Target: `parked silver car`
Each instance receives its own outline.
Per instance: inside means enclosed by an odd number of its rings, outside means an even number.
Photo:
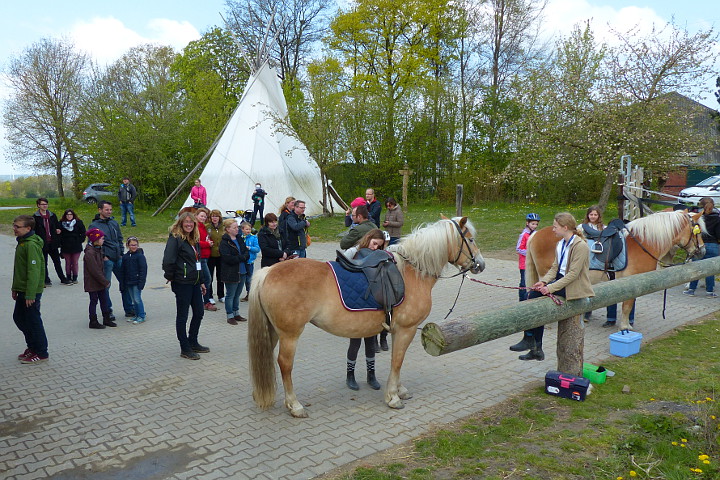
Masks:
[[[83,200],[89,204],[94,204],[103,199],[111,200],[117,197],[117,190],[108,183],[95,183],[87,187],[83,192]]]

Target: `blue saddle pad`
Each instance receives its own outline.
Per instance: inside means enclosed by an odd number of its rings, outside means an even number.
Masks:
[[[607,270],[616,272],[624,270],[627,265],[626,237],[624,232],[620,232],[619,234],[622,246],[620,253],[607,266]],[[590,270],[597,270],[606,271],[606,266],[604,260],[599,259],[592,251],[590,253],[590,264],[589,266]],[[590,248],[592,250],[595,240],[589,238],[587,241]]]
[[[343,305],[347,310],[354,311],[383,310],[382,308],[372,295],[369,289],[369,283],[365,275],[361,272],[351,272],[344,269],[336,261],[327,261],[335,278]]]

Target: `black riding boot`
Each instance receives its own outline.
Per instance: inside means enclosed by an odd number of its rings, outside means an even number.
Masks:
[[[380,383],[377,380],[375,374],[375,360],[366,358],[367,370],[367,382],[371,388],[378,391],[381,387]]]
[[[355,367],[355,361],[351,361],[347,360],[347,373],[346,384],[349,389],[357,391],[359,387],[355,379],[354,373]]]
[[[533,337],[526,334],[524,334],[522,339],[519,343],[509,346],[509,350],[518,352],[527,350],[531,349],[534,344]]]
[[[89,328],[92,329],[102,329],[106,328],[105,325],[99,323],[97,315],[90,315],[89,320]]]
[[[538,342],[532,337],[533,339],[531,348],[529,352],[525,354],[518,357],[521,360],[536,360],[541,361],[545,359],[544,353],[542,349],[542,343]]]

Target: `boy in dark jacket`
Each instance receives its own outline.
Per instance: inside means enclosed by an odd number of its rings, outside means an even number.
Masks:
[[[264,219],[263,215],[264,209],[265,204],[264,199],[267,193],[262,187],[260,183],[256,183],[255,188],[251,197],[254,207],[252,216],[250,222],[253,228],[258,217],[260,220],[261,226],[264,225]]]
[[[121,266],[121,288],[128,296],[132,303],[136,317],[126,319],[136,325],[144,322],[146,318],[143,301],[142,302],[141,293],[145,286],[147,275],[147,263],[143,251],[139,246],[139,241],[137,237],[132,236],[127,239],[126,245],[129,251],[123,255]]]
[[[99,228],[91,228],[85,233],[88,239],[88,243],[84,251],[84,290],[89,293],[90,300],[89,309],[89,328],[94,329],[103,329],[107,326],[112,327],[117,327],[116,323],[110,318],[109,296],[106,290],[110,283],[106,278],[104,274],[104,257],[103,246],[105,234]],[[102,325],[98,321],[97,312],[96,308],[99,301],[103,320]]]
[[[12,227],[17,240],[14,263],[13,278],[11,290],[12,298],[15,302],[13,317],[16,325],[24,335],[27,347],[25,351],[17,357],[22,364],[35,364],[47,361],[48,357],[48,343],[40,313],[40,301],[44,286],[45,272],[45,264],[43,256],[43,240],[34,233],[35,222],[32,216],[26,215],[20,215],[14,219]]]

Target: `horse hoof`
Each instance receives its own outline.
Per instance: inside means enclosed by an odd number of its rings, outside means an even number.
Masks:
[[[400,399],[396,397],[392,400],[388,402],[387,401],[387,405],[391,408],[396,409],[403,409],[405,405],[404,404]]]
[[[303,409],[298,409],[292,410],[291,408],[290,412],[291,416],[295,418],[308,418],[308,416],[307,412]]]
[[[412,398],[412,394],[408,391],[408,389],[403,386],[401,386],[398,390],[398,397],[403,400],[411,399]]]

